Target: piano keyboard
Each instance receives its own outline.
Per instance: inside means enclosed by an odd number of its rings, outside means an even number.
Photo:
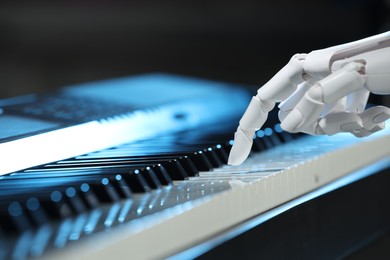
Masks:
[[[87,259],[105,258],[111,255],[124,256],[130,252],[136,259],[152,259],[169,257],[209,239],[253,217],[266,212],[271,209],[343,177],[358,169],[383,159],[382,165],[390,166],[389,152],[390,137],[389,131],[365,140],[359,140],[355,138],[343,135],[336,137],[309,137],[294,141],[254,155],[240,167],[224,166],[211,171],[200,172],[198,177],[192,177],[185,181],[175,183],[168,193],[159,194],[148,203],[142,204],[141,210],[175,201],[169,209],[142,221],[127,225],[112,231],[112,233],[99,235],[99,238],[75,246],[72,253],[67,252],[64,257],[81,255]],[[141,209],[134,205],[134,209]]]
[[[130,255],[135,259],[158,259],[171,257],[180,259],[185,253],[255,217],[264,215],[276,208],[340,180],[344,180],[344,184],[353,179],[364,177],[353,175],[356,170],[378,163],[382,167],[390,167],[390,131],[387,129],[368,138],[360,139],[347,135],[327,137],[297,136],[282,131],[279,125],[270,125],[256,134],[251,156],[243,165],[235,167],[225,165],[231,145],[230,140],[236,121],[231,122],[221,121],[217,125],[207,124],[197,128],[183,128],[179,131],[167,131],[151,138],[131,141],[106,149],[102,149],[12,172],[0,177],[0,259],[19,258],[67,259],[72,258],[95,259],[122,258]],[[184,258],[193,258],[202,251],[198,251]]]
[[[286,142],[294,136],[281,132],[278,126],[273,129],[267,129],[267,135],[260,131],[255,141],[255,150],[262,146],[262,151],[253,152],[251,156],[243,165],[235,167],[225,165],[229,143],[212,143],[208,140],[199,140],[198,145],[180,137],[191,133],[186,132],[176,135],[168,135],[154,143],[155,152],[151,155],[146,140],[92,153],[10,174],[0,184],[2,197],[12,195],[12,200],[1,202],[3,257],[25,258],[36,257],[67,259],[73,257],[89,259],[105,259],[114,255],[120,257],[130,253],[135,259],[149,259],[170,257],[213,237],[242,222],[350,174],[358,169],[384,159],[389,164],[390,131],[386,130],[366,139],[358,139],[348,135],[341,135],[330,137],[306,137]]]

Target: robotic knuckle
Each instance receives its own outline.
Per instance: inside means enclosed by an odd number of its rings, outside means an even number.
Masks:
[[[315,85],[307,91],[306,96],[309,100],[313,100],[318,102],[322,102],[323,100],[323,91],[322,87],[318,84],[316,85]]]

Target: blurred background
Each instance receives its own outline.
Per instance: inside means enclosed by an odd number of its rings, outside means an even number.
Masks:
[[[7,97],[22,94],[49,90],[68,85],[109,78],[152,72],[165,72],[243,84],[261,86],[283,66],[295,52],[306,52],[354,40],[388,30],[390,26],[389,10],[390,1],[382,0],[354,0],[283,1],[279,0],[267,1],[244,0],[238,1],[219,0],[199,1],[105,1],[79,0],[75,1],[1,1],[0,6],[0,97]]]

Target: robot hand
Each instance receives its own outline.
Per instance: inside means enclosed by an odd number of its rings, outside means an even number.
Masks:
[[[341,132],[348,132],[358,137],[367,136],[384,128],[386,119],[390,118],[390,109],[382,106],[372,107],[364,111],[370,92],[381,95],[390,94],[390,31],[372,37],[349,43],[311,52],[307,54],[297,54],[292,57],[288,64],[279,71],[274,77],[258,90],[257,95],[253,97],[246,111],[240,121],[234,137],[234,144],[231,150],[228,163],[232,165],[239,165],[246,159],[249,154],[252,145],[252,141],[255,131],[259,130],[267,119],[268,112],[274,108],[276,102],[280,102],[279,107],[279,117],[282,129],[289,132],[302,132],[314,135],[331,135]]]

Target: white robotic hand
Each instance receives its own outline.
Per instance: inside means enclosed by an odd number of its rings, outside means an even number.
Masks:
[[[239,165],[246,159],[249,154],[255,132],[260,129],[266,120],[269,112],[279,101],[279,117],[282,129],[289,132],[302,132],[314,135],[331,135],[341,132],[348,132],[358,137],[367,136],[384,128],[385,122],[390,116],[390,109],[383,106],[372,107],[364,111],[370,93],[382,95],[390,94],[390,31],[371,37],[349,43],[311,52],[307,54],[297,54],[292,57],[288,64],[279,71],[274,77],[258,90],[257,95],[253,97],[246,111],[240,121],[234,137],[234,144],[230,153],[228,163],[232,165]]]

